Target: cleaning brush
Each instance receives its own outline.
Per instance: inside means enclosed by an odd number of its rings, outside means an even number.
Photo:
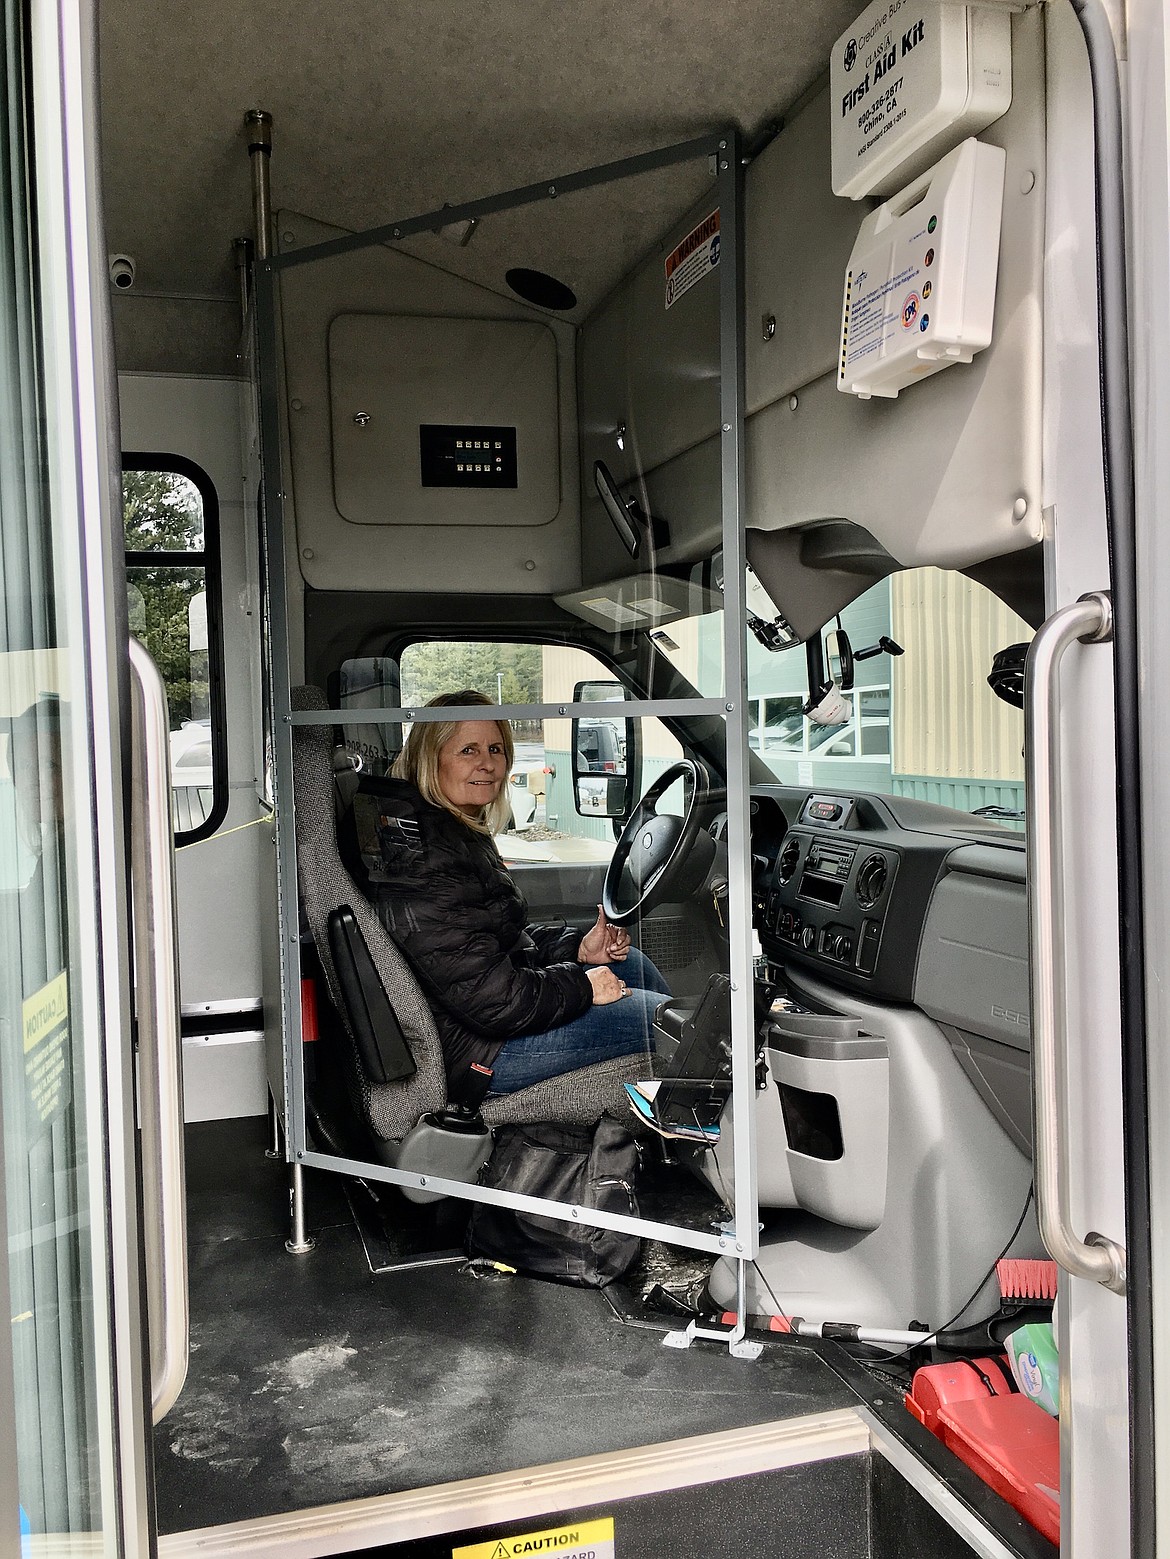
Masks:
[[[1057,1265],[1054,1261],[1042,1259],[1003,1258],[996,1262],[996,1271],[1002,1298],[1008,1301],[1055,1301],[1057,1289]]]

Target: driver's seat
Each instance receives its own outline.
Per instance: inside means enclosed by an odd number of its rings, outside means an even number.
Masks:
[[[296,726],[293,733],[294,803],[300,897],[330,998],[340,1016],[346,1037],[345,1073],[350,1102],[379,1159],[391,1165],[403,1163],[401,1145],[425,1114],[442,1110],[447,1102],[445,1068],[433,1016],[415,977],[343,863],[339,852],[331,727]],[[403,1081],[377,1082],[370,1075],[350,1024],[331,948],[329,921],[332,911],[348,903],[417,1069]],[[630,1055],[584,1068],[484,1103],[481,1113],[487,1127],[538,1122],[592,1123],[606,1113],[627,1123],[633,1120],[622,1083],[647,1076],[647,1058]],[[293,689],[292,706],[297,711],[327,709],[328,703],[319,688],[308,686]],[[429,1168],[412,1151],[408,1166],[416,1171]],[[444,1173],[447,1167],[436,1165],[429,1172]]]

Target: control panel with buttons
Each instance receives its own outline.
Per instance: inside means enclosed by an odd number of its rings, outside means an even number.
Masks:
[[[877,966],[885,917],[900,857],[896,849],[868,844],[855,835],[837,833],[840,823],[852,813],[852,804],[839,798],[812,796],[799,814],[815,826],[805,827],[798,823],[786,836],[762,902],[764,930],[781,943],[803,955],[864,977],[872,976]]]
[[[965,827],[962,816],[907,796],[798,791],[780,784],[753,786],[753,920],[764,956],[779,965],[786,976],[815,975],[833,988],[855,991],[869,1000],[914,1002],[924,930],[936,887],[948,876],[951,858],[965,859],[976,841],[981,851],[996,849],[1013,865],[1024,854],[1018,838],[978,818]]]
[[[420,470],[422,487],[458,487],[517,488],[517,448],[515,427],[421,424],[419,428]]]

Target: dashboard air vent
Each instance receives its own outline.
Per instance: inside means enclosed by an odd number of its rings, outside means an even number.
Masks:
[[[871,854],[863,860],[858,870],[855,885],[855,892],[858,903],[864,909],[870,909],[876,904],[882,893],[886,884],[888,873],[888,865],[885,857],[879,854]]]
[[[780,854],[778,866],[778,877],[781,884],[788,884],[795,872],[800,858],[800,845],[797,839],[789,839],[785,844]]]

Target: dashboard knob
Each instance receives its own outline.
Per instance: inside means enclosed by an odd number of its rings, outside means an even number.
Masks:
[[[811,951],[814,945],[816,937],[815,929],[811,926],[805,926],[801,934],[801,945],[807,951]]]
[[[836,934],[833,939],[831,948],[832,954],[835,958],[840,959],[845,958],[846,938],[841,934]]]

